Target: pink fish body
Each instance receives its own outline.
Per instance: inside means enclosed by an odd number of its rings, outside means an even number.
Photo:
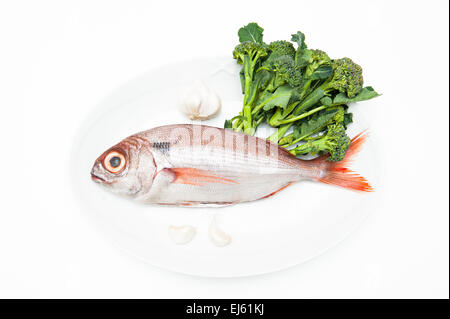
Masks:
[[[328,162],[324,156],[313,160],[302,160],[295,157],[284,149],[266,140],[227,130],[208,126],[184,124],[158,127],[132,135],[106,151],[95,162],[90,175],[93,180],[100,183],[112,191],[143,203],[191,206],[220,206],[256,200],[269,197],[300,180],[314,180],[347,188],[358,191],[372,191],[371,186],[361,177],[347,169],[345,165],[350,157],[357,153],[365,139],[365,135],[359,135],[353,139],[345,160],[336,163]]]

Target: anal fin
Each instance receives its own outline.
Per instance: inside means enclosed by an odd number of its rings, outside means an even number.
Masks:
[[[267,198],[272,196],[285,189],[293,184],[295,182],[290,182],[288,183],[279,189],[267,195],[262,197],[261,199]]]

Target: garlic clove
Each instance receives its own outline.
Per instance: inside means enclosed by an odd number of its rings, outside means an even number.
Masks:
[[[201,119],[208,119],[212,118],[217,115],[221,108],[221,101],[217,94],[211,91],[210,90],[209,95],[205,97],[203,102],[200,108],[199,117]]]
[[[202,102],[202,97],[198,94],[189,94],[185,96],[184,101],[184,102],[186,106],[184,109],[186,115],[197,114],[199,113],[201,104]]]
[[[176,244],[186,244],[190,242],[194,237],[196,233],[196,229],[194,227],[186,225],[180,226],[178,226],[170,225],[168,231],[170,239]]]
[[[219,247],[223,247],[229,245],[231,242],[231,236],[226,233],[221,229],[218,226],[214,218],[210,225],[209,232],[209,237],[212,243]]]
[[[217,115],[221,107],[221,101],[219,96],[214,92],[208,88],[200,81],[196,81],[180,96],[180,107],[181,111],[187,115],[192,120],[204,120],[209,119]]]

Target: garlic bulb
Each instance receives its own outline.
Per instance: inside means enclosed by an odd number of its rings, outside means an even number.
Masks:
[[[217,246],[219,247],[223,247],[231,243],[231,237],[218,227],[215,218],[214,218],[210,225],[209,232],[209,237],[212,242]]]
[[[179,244],[185,244],[191,241],[194,237],[196,233],[196,231],[194,227],[186,225],[182,226],[178,226],[170,225],[168,230],[169,236],[174,243]]]
[[[180,98],[180,108],[182,112],[189,116],[190,120],[206,120],[211,118],[218,114],[221,107],[221,101],[218,95],[214,92],[208,88],[200,81],[195,81],[192,86],[188,88]]]

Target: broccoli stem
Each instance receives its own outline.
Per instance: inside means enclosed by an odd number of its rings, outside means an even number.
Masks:
[[[289,146],[294,139],[294,134],[292,133],[290,133],[279,140],[279,145],[285,147]]]
[[[292,114],[295,116],[301,115],[300,114],[316,104],[326,95],[326,91],[322,90],[320,86],[309,94],[307,96],[303,102],[294,110]]]
[[[253,108],[252,113],[254,115],[258,113],[264,106],[265,105],[272,100],[276,98],[276,96],[274,96],[270,98],[265,100],[265,101],[261,103]]]
[[[251,123],[252,118],[251,107],[250,105],[244,105],[243,110],[243,116],[244,116],[246,120],[244,126],[247,126],[248,123]]]
[[[252,71],[250,67],[251,66],[250,59],[246,54],[244,57],[244,105],[246,104],[250,93],[250,88],[252,80]]]
[[[282,116],[283,110],[282,110],[279,108],[277,108],[275,112],[269,120],[269,124],[270,126],[275,127],[279,126],[279,119],[283,118]]]
[[[299,145],[295,148],[291,150],[290,151],[291,154],[296,155],[304,155],[309,153],[314,149],[323,150],[327,150],[326,139],[317,139],[319,140],[306,141],[308,142]]]
[[[243,110],[242,112],[245,119],[243,124],[244,126],[244,130],[248,129],[252,122],[251,111],[251,106],[247,104],[249,99],[251,89],[252,75],[251,65],[250,58],[246,55],[244,58],[244,80],[245,84],[244,89],[244,103]]]
[[[279,143],[278,142],[285,134],[289,129],[291,127],[292,123],[288,123],[290,124],[285,124],[281,126],[270,136],[269,136],[268,140],[275,143]]]
[[[319,86],[319,88],[314,90],[311,94],[309,94],[304,102],[297,106],[297,108],[293,111],[291,117],[300,115],[302,111],[306,110],[320,101],[321,98],[325,96],[325,91],[321,90]],[[276,144],[284,136],[291,126],[292,124],[291,122],[289,123],[283,124],[279,127],[277,131],[272,134],[268,139]]]
[[[313,134],[315,132],[311,132],[309,133],[304,135],[294,140],[288,144],[286,145],[284,145],[282,146],[286,148],[296,144]]]
[[[253,122],[252,115],[257,112],[252,112],[252,105],[256,97],[257,93],[257,89],[259,86],[260,81],[259,79],[253,84],[253,79],[254,69],[257,62],[260,56],[257,52],[253,57],[245,55],[244,58],[244,104],[242,113],[244,117],[243,126],[244,132],[250,135],[253,135],[255,131],[255,127],[253,127]],[[242,128],[240,123],[238,121],[237,128],[241,130]]]
[[[232,127],[233,130],[236,130],[242,122],[240,121],[242,120],[238,119],[237,120],[233,122]]]
[[[317,112],[326,108],[328,107],[324,105],[322,105],[298,116],[287,118],[289,119],[279,121],[280,124],[286,124],[291,123],[309,116]]]
[[[244,105],[244,109],[243,111],[245,119],[243,123],[244,131],[246,134],[250,135],[254,135],[255,131],[256,131],[256,127],[253,126],[252,111],[252,109],[250,105]]]
[[[276,111],[272,116],[269,121],[269,125],[276,127],[283,123],[280,122],[280,121],[286,118],[294,109],[299,103],[299,101],[295,101],[297,102],[292,103],[282,110],[279,107]]]
[[[238,132],[242,131],[244,124],[242,121],[234,130],[234,131]]]
[[[262,121],[264,120],[264,116],[262,115],[256,120],[256,124],[255,128],[259,126]]]
[[[310,85],[312,81],[310,78],[304,85],[300,94],[300,97],[303,97],[308,89],[310,88]]]
[[[258,88],[260,83],[260,79],[259,79],[256,81],[251,83],[251,88],[249,91],[248,95],[248,99],[249,99],[246,104],[249,105],[253,105],[253,104],[258,92]]]

